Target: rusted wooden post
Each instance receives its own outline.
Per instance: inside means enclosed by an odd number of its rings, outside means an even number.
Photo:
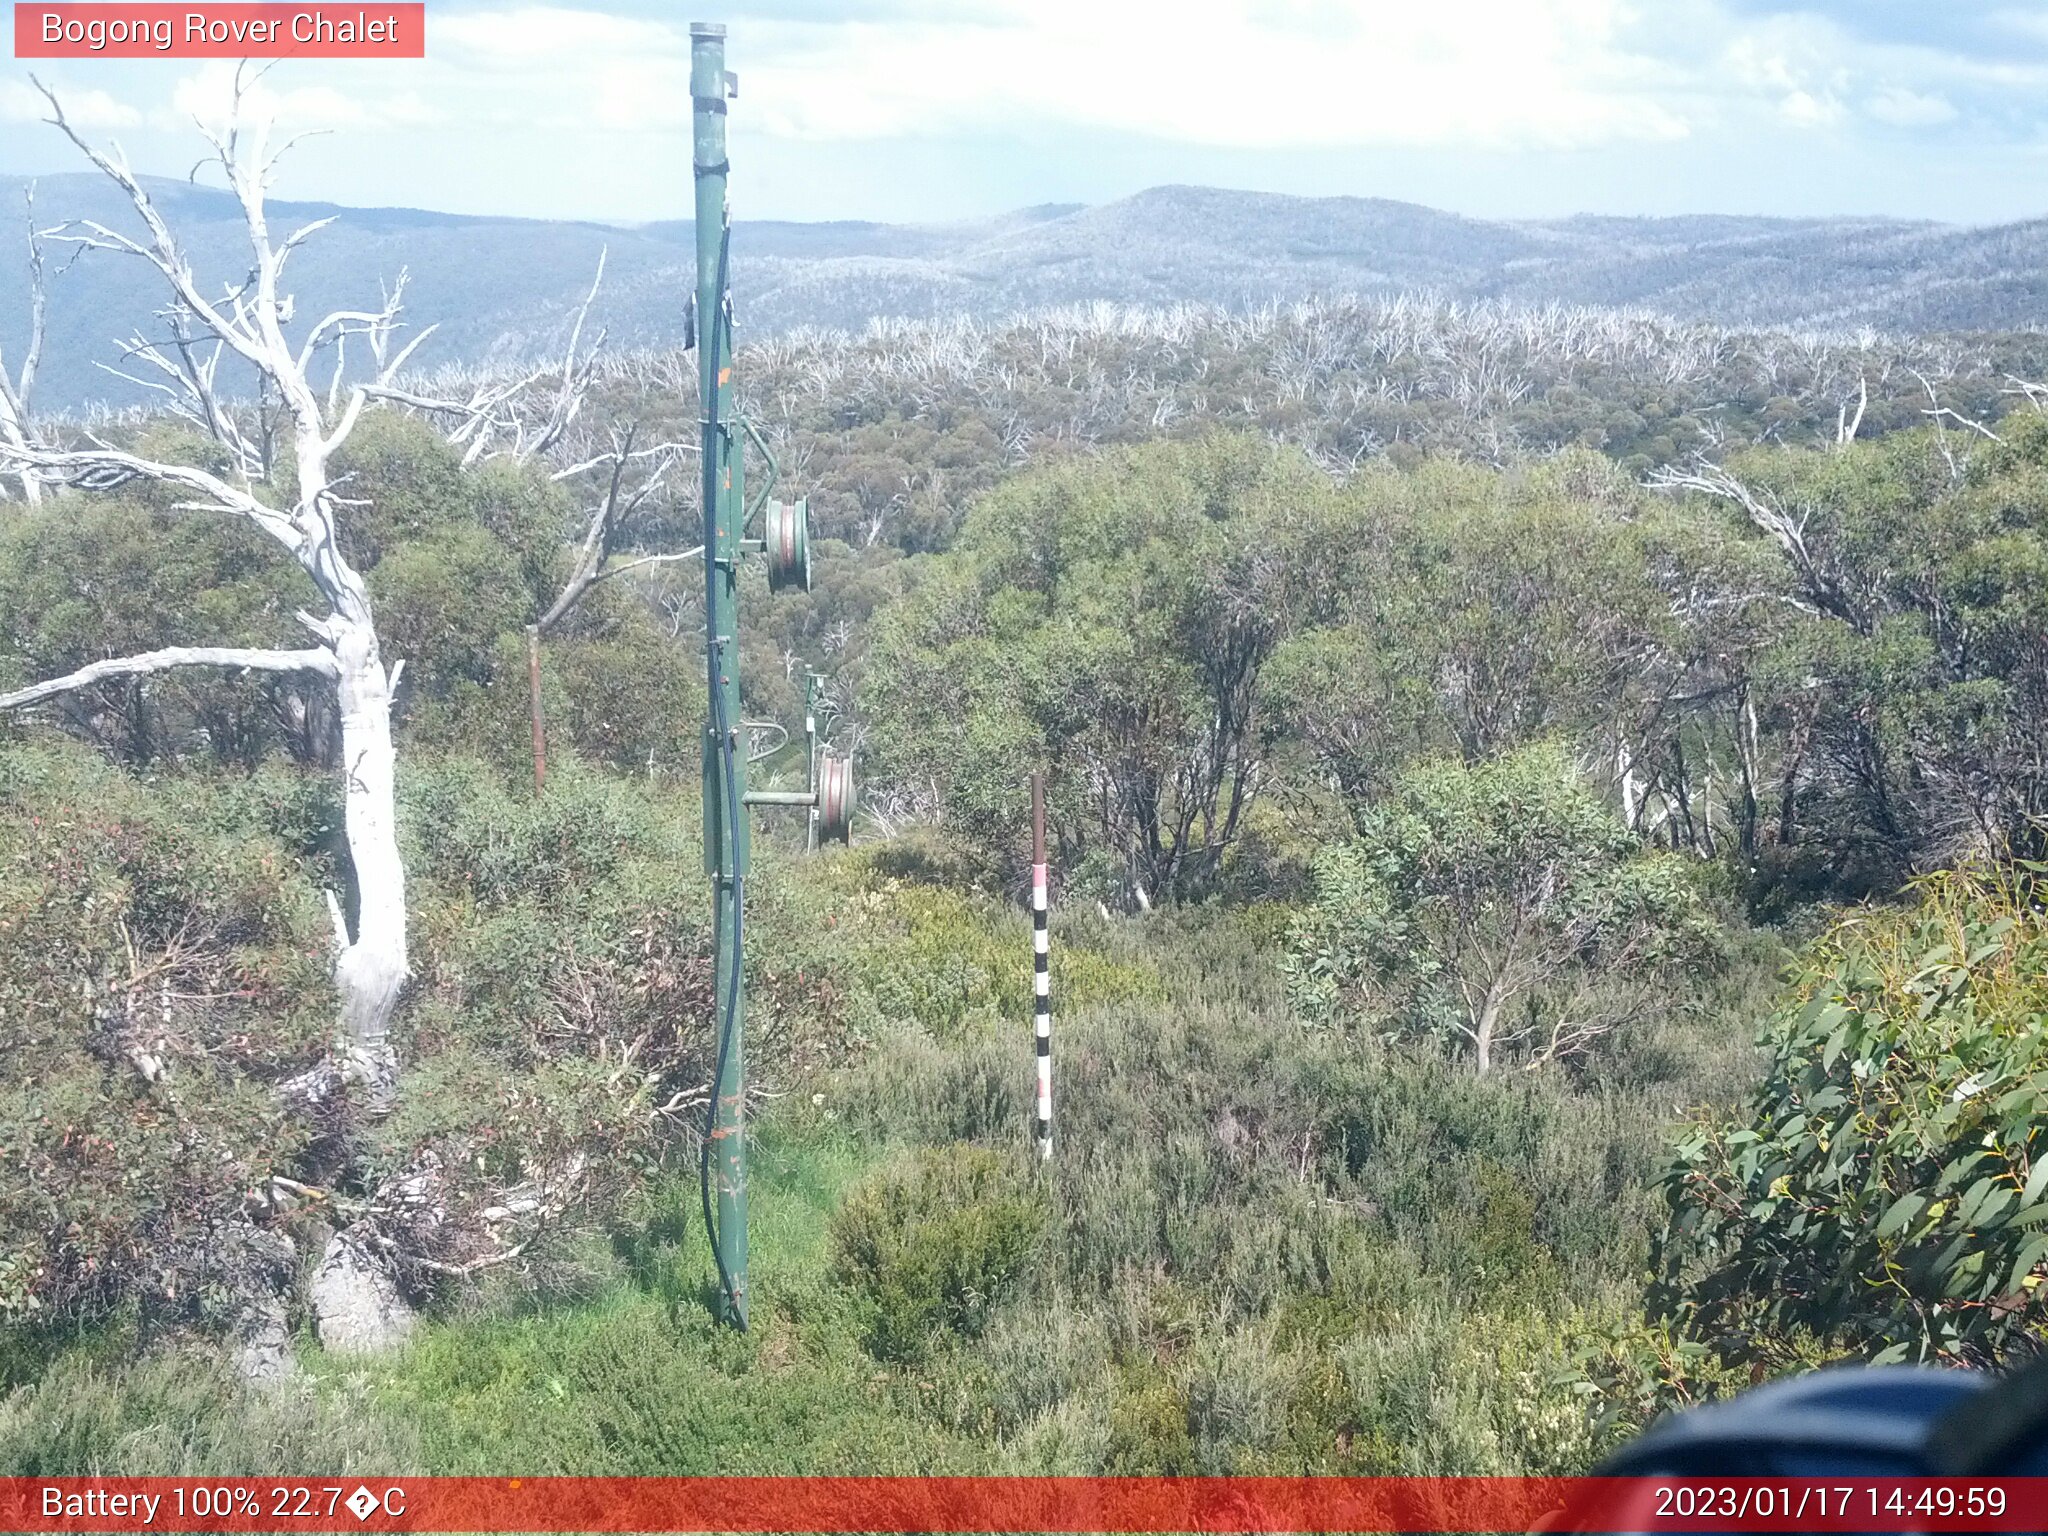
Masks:
[[[528,626],[527,640],[534,783],[537,793],[544,789],[546,767],[545,729],[543,706],[539,624]]]

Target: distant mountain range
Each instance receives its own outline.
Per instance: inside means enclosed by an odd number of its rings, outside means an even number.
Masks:
[[[938,225],[740,221],[733,232],[735,302],[744,340],[803,326],[858,328],[873,317],[1003,316],[1027,309],[1094,300],[1241,306],[1327,293],[1426,291],[1456,299],[1635,307],[1706,322],[1908,332],[2048,327],[2048,219],[1979,229],[1886,219],[1640,218],[1486,221],[1383,199],[1309,198],[1171,185],[1099,207],[1048,205],[985,220]],[[407,268],[412,319],[441,325],[421,363],[510,361],[550,347],[607,252],[600,318],[619,347],[657,346],[677,340],[694,257],[688,222],[625,227],[283,202],[271,208],[277,230],[330,215],[336,222],[293,255],[290,271],[301,323],[336,306],[374,299],[381,283]],[[97,367],[161,302],[152,273],[136,259],[94,252],[53,282],[51,332],[40,402],[47,409],[136,395]],[[150,180],[149,187],[208,283],[226,282],[248,268],[246,237],[229,194],[183,182]],[[66,174],[37,181],[36,224],[86,217],[129,229],[135,222],[116,191],[95,175]],[[25,334],[27,273],[19,242],[0,237],[0,342],[11,365]],[[22,180],[0,178],[0,233],[18,222]]]

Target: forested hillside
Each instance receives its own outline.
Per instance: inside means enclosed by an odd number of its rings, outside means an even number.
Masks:
[[[1614,218],[1492,222],[1384,199],[1292,197],[1200,187],[1158,187],[1101,207],[1055,204],[957,224],[801,223],[739,218],[734,230],[734,295],[744,333],[757,338],[816,328],[859,331],[873,321],[968,319],[999,323],[1038,309],[1099,303],[1244,311],[1305,300],[1423,295],[1467,305],[1622,307],[1690,322],[1893,335],[2033,330],[2048,324],[2048,223],[1969,228],[1884,219]],[[281,222],[333,221],[294,256],[294,288],[309,313],[360,301],[363,281],[410,272],[416,313],[435,317],[440,358],[472,367],[538,361],[603,264],[606,276],[594,316],[624,351],[678,343],[694,248],[687,221],[624,226],[464,216],[420,210],[277,202]],[[127,330],[154,302],[146,272],[100,256],[51,286],[52,338],[43,390],[52,409],[141,400],[138,389],[115,376]],[[232,196],[204,184],[145,177],[206,284],[235,279],[246,265],[246,240]],[[102,177],[67,173],[33,181],[0,177],[0,211],[35,196],[28,222],[44,228],[86,218],[132,234],[134,216]],[[0,257],[0,346],[19,354],[27,315],[25,263]]]
[[[2001,1360],[2031,1348],[2043,1325],[2042,869],[2048,710],[2048,356],[2032,333],[1886,338],[1723,329],[1588,308],[1351,297],[1245,310],[1100,307],[763,338],[735,360],[744,408],[812,509],[817,578],[807,594],[744,575],[740,659],[757,786],[797,783],[804,670],[826,672],[828,738],[857,755],[865,805],[850,848],[805,854],[800,825],[758,819],[746,930],[756,1198],[751,1331],[718,1327],[699,1203],[698,1139],[712,1072],[712,941],[698,798],[705,697],[693,357],[598,345],[572,303],[530,371],[404,353],[397,307],[347,318],[357,370],[328,392],[318,312],[285,319],[274,281],[218,320],[274,387],[250,405],[182,372],[163,411],[0,424],[0,1472],[1572,1472],[1657,1412],[1828,1359]],[[1041,1166],[1030,1141],[1029,773],[1048,777],[1059,1154]]]

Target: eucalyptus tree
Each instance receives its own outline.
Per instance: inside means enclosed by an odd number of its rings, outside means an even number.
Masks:
[[[1022,772],[1050,765],[1054,836],[1129,905],[1193,895],[1213,883],[1267,777],[1260,679],[1275,650],[1317,599],[1309,552],[1330,514],[1333,486],[1303,455],[1246,437],[1219,434],[1194,443],[1161,443],[1048,467],[999,487],[976,507],[954,552],[922,562],[910,593],[881,614],[862,685],[877,780],[885,790],[929,786],[928,802],[999,863],[1023,825]]]
[[[2048,472],[2048,413],[2024,405],[1992,429],[1956,430],[1938,416],[1928,426],[1871,440],[1847,438],[1831,451],[1768,450],[1700,462],[1656,476],[1654,484],[1730,512],[1754,544],[1775,553],[1790,622],[1756,662],[1758,689],[1773,706],[1784,738],[1778,821],[1781,842],[1818,830],[1845,883],[1890,888],[1904,874],[1972,855],[2038,854],[2048,805],[2048,653],[2042,648],[2042,571],[2048,564],[2048,523],[2041,511]]]

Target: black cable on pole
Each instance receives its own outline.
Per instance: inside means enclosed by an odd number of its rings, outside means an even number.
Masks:
[[[735,868],[733,883],[733,964],[722,1013],[712,1082],[700,1152],[700,1191],[706,1229],[721,1287],[733,1321],[745,1332],[746,1322],[731,1277],[724,1264],[712,1192],[712,1153],[717,1116],[719,1088],[728,1059],[737,1015],[743,960],[743,879]],[[735,752],[721,688],[714,684],[711,690],[721,751],[724,757],[724,781],[727,789],[728,831],[737,852],[739,801],[736,788]],[[713,651],[722,667],[724,641],[714,636]],[[715,925],[714,943],[722,939],[722,922]]]
[[[746,1324],[732,1277],[725,1267],[712,1190],[712,1152],[717,1122],[719,1088],[728,1062],[737,1020],[744,952],[743,943],[744,882],[738,868],[741,805],[737,791],[736,752],[720,679],[723,673],[726,638],[706,630],[713,664],[709,683],[727,798],[727,836],[733,851],[733,963],[719,1023],[713,1075],[700,1151],[700,1193],[705,1226],[721,1288],[731,1316],[744,1332]],[[730,220],[722,230],[716,285],[720,310],[700,332],[699,345],[708,344],[714,354],[705,372],[710,381],[704,414],[714,433],[721,430],[719,370],[729,343],[729,274]],[[707,559],[716,560],[715,504],[706,507]],[[717,465],[706,465],[705,488],[715,499]],[[714,954],[723,937],[722,903],[714,924]],[[707,592],[707,626],[711,615]]]

